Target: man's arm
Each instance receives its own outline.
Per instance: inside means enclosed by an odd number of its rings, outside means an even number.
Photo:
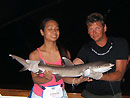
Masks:
[[[115,72],[108,73],[104,74],[103,75],[99,80],[112,81],[119,81],[123,78],[126,68],[128,61],[129,60],[116,60],[116,68]],[[81,59],[77,58],[72,62],[75,64],[84,64],[84,63]]]
[[[79,58],[75,58],[73,61],[73,62],[75,65],[80,64],[84,64],[84,62]]]
[[[103,75],[100,80],[111,81],[120,81],[123,77],[126,69],[127,63],[129,61],[125,60],[116,60],[116,68],[115,72],[108,73],[104,74]]]

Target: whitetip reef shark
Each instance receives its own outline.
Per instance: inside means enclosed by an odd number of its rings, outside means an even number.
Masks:
[[[81,76],[85,77],[89,77],[90,71],[88,71],[90,69],[91,69],[96,72],[100,72],[103,73],[109,71],[114,64],[110,63],[102,62],[98,61],[100,62],[95,62],[83,64],[74,65],[71,61],[72,60],[70,60],[65,57],[63,57],[64,63],[64,65],[59,67],[60,66],[51,66],[45,63],[43,60],[37,61],[26,60],[18,56],[10,54],[9,56],[10,56],[14,59],[15,59],[25,67],[21,70],[23,71],[28,70],[34,73],[39,74],[44,73],[45,70],[50,71],[54,74],[62,77],[77,77]],[[86,71],[87,69],[87,72]]]

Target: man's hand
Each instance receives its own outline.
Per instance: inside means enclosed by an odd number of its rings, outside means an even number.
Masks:
[[[90,77],[85,77],[85,79],[82,75],[80,78],[75,78],[72,80],[72,84],[73,84],[77,85],[86,81],[87,81],[89,82],[94,80],[90,79],[88,78]]]
[[[77,83],[81,83],[87,81],[89,82],[93,80],[88,77],[85,77],[85,79],[82,75],[80,78],[77,78]]]

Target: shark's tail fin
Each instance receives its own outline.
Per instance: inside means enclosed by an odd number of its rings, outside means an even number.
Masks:
[[[28,70],[28,69],[24,67],[25,68],[23,68],[18,72],[22,72]]]
[[[27,68],[29,65],[26,61],[26,60],[22,58],[15,55],[9,54],[9,56],[10,56],[14,59],[18,61],[20,63],[25,67]]]
[[[37,72],[41,73],[41,71],[39,71],[38,65],[40,61],[38,61],[26,60],[22,58],[15,55],[9,54],[9,56],[10,56],[14,59],[15,59],[24,66],[24,68],[20,70],[20,72],[28,70],[34,72],[35,73],[39,73]]]

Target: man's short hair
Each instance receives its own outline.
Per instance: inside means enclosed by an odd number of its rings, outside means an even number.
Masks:
[[[95,12],[91,14],[87,17],[86,24],[87,26],[89,23],[93,23],[98,21],[102,23],[103,27],[105,23],[104,22],[104,18],[102,14]]]

